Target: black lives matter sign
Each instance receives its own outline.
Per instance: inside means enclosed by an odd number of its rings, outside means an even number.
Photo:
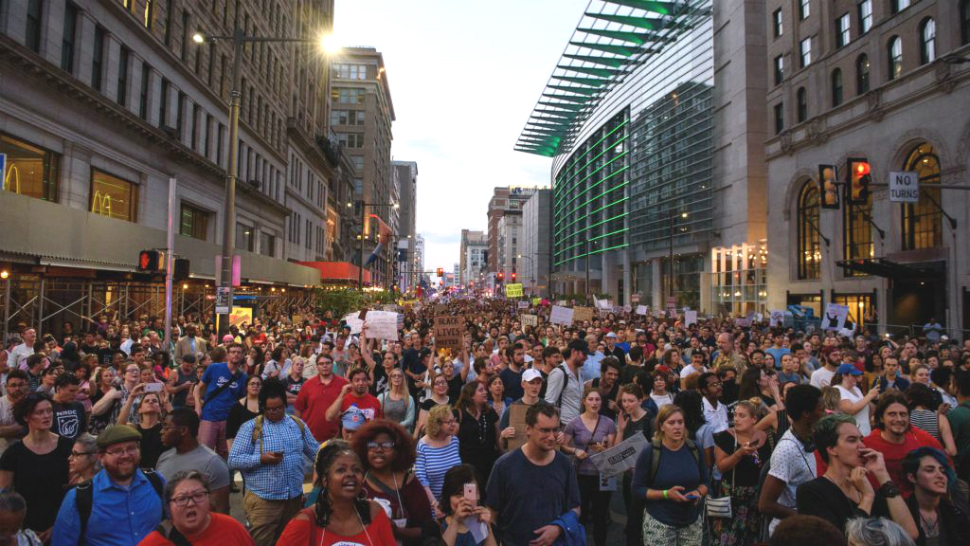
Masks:
[[[434,336],[437,349],[451,349],[453,354],[457,354],[463,348],[463,343],[465,320],[463,316],[437,315],[435,319]]]

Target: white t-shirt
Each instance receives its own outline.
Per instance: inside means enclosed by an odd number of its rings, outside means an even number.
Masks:
[[[673,397],[668,392],[663,395],[658,395],[651,392],[650,397],[654,402],[659,410],[664,406],[668,405],[673,403]]]
[[[716,408],[709,402],[707,398],[703,398],[703,410],[704,416],[707,422],[711,426],[714,433],[721,432],[729,428],[729,424],[727,408],[724,404],[718,403]]]
[[[830,386],[831,381],[835,374],[835,371],[831,371],[823,366],[813,372],[811,376],[810,384],[820,389],[826,386]]]
[[[796,510],[796,491],[798,486],[816,478],[817,473],[815,453],[806,453],[801,443],[794,435],[790,428],[781,438],[771,456],[769,474],[779,480],[784,482],[785,486],[777,501],[779,505]],[[769,528],[771,534],[780,520],[773,519]]]
[[[869,414],[870,414],[869,404],[866,404],[859,412],[854,415],[855,420],[858,427],[863,436],[868,436],[871,431]],[[854,404],[865,398],[858,387],[854,387],[851,391],[839,385],[835,387],[840,393],[841,400],[848,400]]]
[[[688,365],[683,368],[680,373],[680,378],[684,379],[692,375],[701,373],[705,373],[709,371],[708,368],[702,366],[702,369],[699,371],[695,369],[692,365]]]

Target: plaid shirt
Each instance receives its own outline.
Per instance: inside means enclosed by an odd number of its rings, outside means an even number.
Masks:
[[[265,417],[262,421],[262,447],[259,439],[252,441],[256,418],[242,424],[233,443],[228,461],[230,469],[242,471],[248,489],[263,500],[286,500],[301,496],[306,459],[313,460],[320,445],[315,439],[307,426],[302,427],[290,416],[286,416],[280,421],[275,423]],[[260,463],[260,457],[263,452],[283,452],[283,457],[280,463],[273,465]]]

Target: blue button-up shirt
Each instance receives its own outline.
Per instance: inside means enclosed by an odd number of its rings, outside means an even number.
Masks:
[[[156,528],[161,521],[163,502],[150,482],[141,471],[137,470],[130,484],[126,486],[116,485],[107,474],[106,470],[101,470],[92,481],[93,504],[84,539],[85,546],[135,546]],[[76,489],[70,489],[61,505],[53,531],[52,543],[61,546],[78,545],[80,537],[80,519],[76,502]]]
[[[230,469],[242,471],[247,488],[260,498],[266,500],[284,500],[300,497],[303,493],[303,481],[306,461],[314,459],[320,444],[314,437],[306,424],[301,428],[292,416],[286,416],[277,423],[265,418],[262,421],[262,440],[252,441],[256,418],[243,423],[239,430],[233,443],[228,462]],[[264,464],[260,463],[261,453],[283,452],[282,462],[276,464]]]

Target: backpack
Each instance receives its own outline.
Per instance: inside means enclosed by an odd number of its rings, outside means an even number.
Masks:
[[[164,538],[170,541],[176,546],[192,546],[191,542],[177,529],[171,521],[163,521],[156,527],[155,531],[159,533]]]
[[[264,419],[264,415],[259,415],[254,419],[255,421],[252,434],[252,443],[254,444],[259,443],[260,454],[262,455],[263,451],[262,432]],[[302,420],[292,415],[288,415],[292,420],[296,422],[299,427],[301,439],[302,440],[306,426]]]
[[[651,456],[651,463],[650,472],[648,476],[648,483],[652,483],[653,479],[656,475],[660,464],[660,455],[662,452],[662,444],[661,440],[654,438],[651,442],[652,447]],[[698,467],[699,475],[703,475],[703,470],[701,466],[701,460],[698,446],[695,442],[689,439],[685,439],[685,443],[688,448]]]
[[[568,386],[569,382],[569,374],[566,369],[564,364],[560,364],[557,368],[563,373],[564,377],[564,381],[563,386],[558,396],[556,403],[556,407],[561,410],[563,396]]]
[[[76,495],[75,502],[80,521],[79,546],[83,546],[85,539],[87,527],[93,508],[93,485],[91,481],[86,481],[76,486]],[[148,469],[142,469],[142,473],[146,477],[161,500],[162,508],[161,515],[163,521],[165,518],[165,505],[164,488],[161,478],[155,471]]]

